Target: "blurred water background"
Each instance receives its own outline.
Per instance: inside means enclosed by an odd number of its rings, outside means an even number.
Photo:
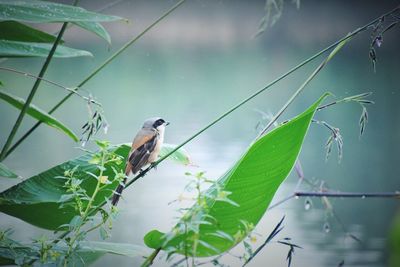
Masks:
[[[290,1],[286,1],[282,17],[273,27],[257,38],[253,37],[264,14],[264,1],[213,0],[193,0],[186,3],[146,35],[87,84],[83,89],[91,93],[103,105],[110,128],[108,134],[100,137],[115,143],[129,142],[146,117],[161,116],[171,122],[166,134],[165,142],[178,144],[226,110],[306,58],[351,31],[396,6],[399,1],[301,1],[300,10]],[[326,163],[324,145],[329,133],[320,126],[312,125],[302,150],[300,157],[306,177],[325,181],[330,188],[345,191],[394,191],[400,188],[398,172],[399,155],[400,117],[399,69],[400,65],[399,28],[385,34],[382,47],[377,50],[378,62],[375,74],[368,56],[370,40],[369,32],[356,37],[342,50],[294,103],[282,119],[290,118],[303,110],[324,92],[329,91],[339,98],[370,91],[376,104],[369,107],[369,120],[365,134],[360,139],[358,124],[361,108],[355,104],[343,104],[318,113],[317,119],[324,120],[339,128],[344,138],[344,155],[341,164],[337,162],[335,151]],[[179,196],[187,182],[183,172],[204,170],[209,178],[217,178],[238,158],[257,134],[255,126],[261,117],[254,109],[276,112],[319,63],[321,58],[292,75],[238,110],[186,146],[196,167],[185,168],[167,161],[126,191],[120,206],[122,212],[114,225],[111,241],[142,244],[143,236],[151,229],[166,231],[175,223],[177,204],[167,204]],[[399,205],[397,201],[385,199],[332,199],[335,211],[348,232],[358,237],[361,244],[346,236],[337,220],[327,217],[319,199],[312,199],[312,209],[304,210],[305,199],[294,199],[266,213],[255,231],[265,237],[282,217],[286,216],[281,238],[289,237],[304,249],[296,251],[293,266],[337,266],[343,259],[346,266],[386,266],[387,252],[387,239],[392,219]],[[67,86],[74,86],[131,37],[136,35],[172,5],[175,1],[135,1],[125,0],[103,12],[129,18],[129,23],[119,22],[105,25],[112,37],[113,42],[111,47],[95,36],[76,28],[67,31],[65,38],[69,46],[90,50],[95,58],[54,59],[45,77]],[[72,141],[52,128],[42,126],[4,162],[24,177],[28,177],[82,153]],[[81,99],[74,97],[54,114],[78,133],[87,118],[86,105]],[[251,266],[286,266],[287,248],[279,244],[270,244],[256,257]],[[6,91],[25,98],[34,81],[29,78],[1,72],[0,77]],[[14,227],[16,239],[25,240],[45,232],[9,216],[1,214],[1,228]],[[47,111],[66,93],[43,82],[34,100],[35,104]],[[17,110],[4,103],[0,103],[1,125],[0,139],[3,144],[18,114]],[[43,59],[10,59],[0,64],[36,74],[42,65]],[[106,255],[95,266],[136,266],[141,260]],[[273,201],[281,199],[293,190],[297,181],[296,174],[290,174]],[[92,10],[108,5],[109,1],[85,1],[80,5]],[[19,134],[30,128],[34,121],[26,116]],[[1,191],[12,185],[15,181],[1,180]],[[231,266],[239,266],[235,259],[227,259]],[[328,233],[323,229],[326,222],[331,227]],[[60,27],[42,25],[47,29],[54,30]],[[163,261],[158,261],[157,266],[163,266]]]

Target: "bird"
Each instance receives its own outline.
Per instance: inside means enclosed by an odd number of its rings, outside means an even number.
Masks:
[[[121,196],[122,191],[125,187],[126,181],[130,174],[136,175],[146,165],[154,163],[157,159],[164,139],[164,135],[165,127],[170,124],[163,119],[158,117],[146,119],[143,125],[134,138],[132,144],[126,163],[125,174],[124,180],[120,183],[116,189],[112,198],[112,206],[116,206]]]

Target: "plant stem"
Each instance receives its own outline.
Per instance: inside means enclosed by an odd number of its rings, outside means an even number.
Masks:
[[[343,41],[338,44],[333,51],[326,58],[313,72],[304,82],[290,98],[277,113],[269,122],[266,127],[262,130],[256,139],[260,138],[261,136],[265,134],[268,130],[277,120],[284,112],[288,107],[297,97],[304,89],[328,63],[352,36],[353,35],[348,35],[347,37],[343,39]]]
[[[0,154],[0,162],[4,160],[7,156],[7,152],[12,142],[14,137],[18,130],[33,98],[41,82],[41,79],[44,75],[51,61],[59,43],[61,40],[67,26],[68,22],[64,22],[62,27],[49,53],[35,82],[27,98],[25,103],[22,108],[16,121],[4,145]],[[74,6],[79,1],[75,0]]]
[[[310,192],[298,191],[293,194],[296,197],[325,197],[346,198],[399,198],[400,200],[400,192],[375,192],[371,193],[363,192],[328,192],[330,191],[324,192]]]
[[[297,191],[286,197],[269,206],[268,210],[269,210],[278,206],[286,202],[291,199],[298,197],[319,197],[342,198],[362,198],[360,199],[369,198],[387,198],[400,199],[400,192],[375,192],[371,193],[367,192],[333,192],[329,191],[323,192],[311,192]]]
[[[156,256],[157,256],[161,249],[159,248],[157,249],[155,249],[150,256],[146,258],[146,260],[142,263],[141,267],[146,267],[151,266]]]
[[[90,74],[74,88],[77,90],[82,87],[98,73],[119,55],[141,38],[145,34],[150,30],[156,25],[164,19],[171,13],[185,2],[187,0],[181,0],[173,6],[156,20],[146,28],[138,35],[129,41],[124,45],[117,51],[107,59]],[[13,152],[34,130],[42,124],[40,120],[22,136],[9,150],[6,155],[7,156]],[[54,112],[70,98],[73,94],[72,92],[67,95],[52,108],[48,113],[51,114]]]
[[[106,151],[102,151],[101,166],[100,173],[99,173],[95,189],[90,199],[82,216],[81,217],[81,222],[75,230],[75,235],[72,237],[70,242],[68,242],[69,248],[65,260],[68,261],[68,257],[72,251],[74,245],[76,241],[80,235],[80,231],[82,227],[86,222],[87,219],[90,214],[89,213],[92,207],[92,205],[99,191],[101,182],[101,177],[103,176],[105,161],[106,155]],[[93,228],[96,229],[97,227]],[[92,230],[94,229],[89,229]]]
[[[58,83],[42,77],[36,76],[30,73],[29,73],[14,69],[5,67],[0,67],[0,71],[1,70],[7,71],[23,75],[24,76],[28,76],[33,78],[42,80],[43,81],[65,90],[80,97],[86,101],[101,106],[101,104],[94,100],[89,98],[82,95],[76,91],[76,88],[70,88],[62,85]]]

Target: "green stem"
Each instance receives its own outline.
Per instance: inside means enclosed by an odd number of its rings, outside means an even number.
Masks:
[[[62,27],[49,53],[35,82],[27,98],[25,103],[22,108],[16,121],[4,145],[0,154],[0,162],[6,158],[8,150],[18,130],[34,96],[42,80],[41,79],[44,75],[51,61],[59,43],[61,40],[67,26],[69,22],[64,22]],[[74,6],[77,4],[78,0],[75,0]]]
[[[82,216],[80,217],[82,218],[81,222],[78,226],[75,231],[75,235],[72,237],[70,242],[69,243],[69,251],[68,249],[66,260],[68,259],[68,254],[69,256],[71,252],[74,245],[80,234],[80,230],[85,223],[90,213],[92,206],[93,203],[97,195],[100,190],[101,181],[101,177],[103,176],[105,161],[106,153],[104,150],[102,153],[101,164],[101,168],[100,172],[98,176],[96,187],[90,199]]]
[[[26,77],[26,76],[42,80],[42,81],[50,84],[63,89],[82,98],[83,99],[88,102],[101,106],[101,104],[94,100],[89,98],[82,95],[76,91],[76,88],[70,88],[62,85],[58,83],[48,79],[42,78],[44,77],[39,77],[30,73],[29,73],[14,69],[5,67],[0,67],[0,70],[7,71],[22,75]]]
[[[295,99],[304,89],[309,83],[323,68],[328,63],[332,56],[328,56],[313,72],[306,80],[297,90],[289,99],[277,113],[269,122],[266,127],[262,130],[256,139],[260,138],[263,134],[264,135],[267,131],[277,120],[284,112],[288,107]]]
[[[149,257],[142,263],[141,267],[147,267],[152,265],[155,258],[157,256],[161,249],[159,248],[157,249],[155,249]]]
[[[111,56],[107,59],[90,74],[81,82],[76,86],[77,90],[83,86],[112,61],[119,55],[141,38],[145,34],[150,30],[156,25],[164,19],[171,13],[185,2],[187,0],[181,0],[173,6],[161,16],[151,24],[138,35],[134,38],[129,41]],[[14,145],[10,148],[5,156],[7,156],[13,152],[34,130],[43,123],[39,120],[35,125],[26,132]],[[52,108],[48,113],[51,114],[54,112],[70,98],[74,94],[75,93],[71,92],[67,95]]]

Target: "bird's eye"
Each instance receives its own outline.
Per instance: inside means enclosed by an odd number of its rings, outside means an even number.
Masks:
[[[163,124],[164,123],[166,122],[162,119],[159,119],[154,123],[154,127],[157,127]]]

